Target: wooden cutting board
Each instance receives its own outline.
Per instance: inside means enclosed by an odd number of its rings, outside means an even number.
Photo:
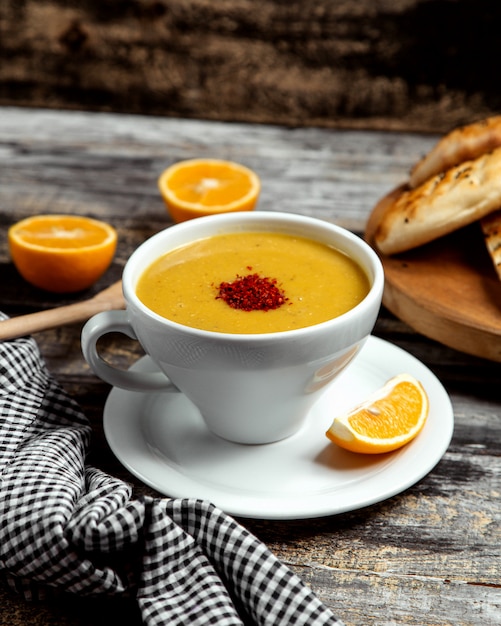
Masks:
[[[501,363],[501,282],[498,278],[484,244],[479,224],[476,223],[414,250],[391,257],[380,255],[385,271],[385,286],[383,303],[391,312],[418,332],[457,350]],[[390,193],[377,204],[369,218],[364,238],[370,243],[384,205],[400,192],[400,188]]]

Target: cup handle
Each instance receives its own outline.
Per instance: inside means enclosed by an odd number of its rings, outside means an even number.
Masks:
[[[180,391],[162,372],[147,372],[124,371],[109,365],[99,354],[97,348],[97,341],[104,335],[111,332],[117,332],[137,340],[136,335],[129,322],[126,311],[118,310],[114,311],[107,311],[99,313],[90,318],[83,328],[81,339],[82,350],[84,357],[96,375],[106,382],[114,386],[134,391]]]

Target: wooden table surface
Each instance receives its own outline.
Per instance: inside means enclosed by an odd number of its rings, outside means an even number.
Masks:
[[[248,165],[260,175],[263,185],[259,208],[266,211],[286,211],[315,216],[362,233],[370,211],[378,199],[406,178],[410,166],[435,142],[435,137],[400,133],[329,130],[234,124],[163,118],[6,108],[0,110],[0,261],[2,284],[0,310],[12,316],[73,302],[117,280],[130,253],[149,236],[171,223],[156,188],[158,174],[173,161],[194,157],[230,158]],[[348,626],[501,625],[501,442],[501,365],[449,349],[418,334],[382,308],[374,334],[408,351],[436,373],[452,399],[456,426],[450,447],[435,468],[415,485],[385,501],[352,512],[315,519],[288,521],[242,519],[238,520],[265,542],[280,559],[289,565]],[[9,262],[5,231],[10,224],[31,214],[59,212],[93,216],[112,222],[120,233],[117,253],[112,267],[91,291],[71,298],[45,294],[24,283]],[[102,432],[102,408],[110,388],[92,375],[82,357],[79,343],[81,326],[77,324],[35,334],[50,371],[81,405],[93,424],[94,435],[89,462],[136,485],[136,493],[154,493],[122,468],[109,449]],[[0,584],[0,624],[91,626],[107,623],[106,608],[114,611],[113,623],[140,624],[126,601],[62,599],[31,605]],[[136,343],[116,338],[110,346],[114,363],[127,367],[141,354]]]

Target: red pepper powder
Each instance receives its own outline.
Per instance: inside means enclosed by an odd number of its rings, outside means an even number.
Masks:
[[[232,282],[222,282],[219,286],[219,292],[215,299],[223,299],[227,304],[233,308],[248,311],[266,311],[278,308],[284,304],[288,299],[278,286],[275,278],[262,277],[256,273],[243,276],[237,275],[236,279]]]

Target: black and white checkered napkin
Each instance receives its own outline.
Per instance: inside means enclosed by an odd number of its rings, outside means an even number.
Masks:
[[[103,594],[136,596],[145,625],[235,625],[250,624],[315,626],[341,624],[301,580],[283,564],[261,543],[234,520],[208,502],[192,499],[141,498],[132,500],[130,486],[84,463],[90,436],[90,426],[80,409],[63,391],[47,371],[33,338],[0,343],[0,568],[12,586],[27,595],[49,589],[82,595]]]

